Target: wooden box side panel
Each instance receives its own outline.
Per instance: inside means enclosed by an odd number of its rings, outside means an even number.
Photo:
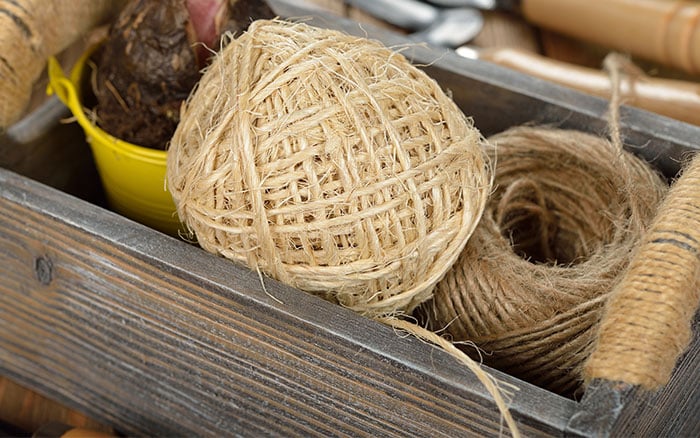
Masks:
[[[4,273],[0,281],[0,372],[126,433],[219,435],[234,432],[252,436],[261,433],[294,436],[349,434],[432,436],[497,435],[502,429],[499,413],[476,379],[443,352],[341,308],[267,279],[265,292],[257,274],[96,207],[6,171],[0,170],[0,264]],[[497,377],[520,387],[512,403],[513,413],[526,435],[556,434],[564,428],[576,404],[492,370]]]

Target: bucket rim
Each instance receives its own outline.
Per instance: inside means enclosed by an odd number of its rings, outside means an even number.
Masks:
[[[115,152],[135,159],[160,165],[166,161],[167,151],[137,145],[120,139],[108,133],[96,125],[83,108],[79,91],[85,68],[90,57],[102,43],[98,43],[87,48],[76,62],[71,70],[69,77],[65,75],[63,70],[55,57],[49,58],[49,86],[47,90],[49,94],[55,93],[58,97],[69,109],[83,129],[90,145],[93,149],[105,147]]]

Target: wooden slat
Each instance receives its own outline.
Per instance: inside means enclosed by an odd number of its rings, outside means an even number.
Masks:
[[[1,170],[0,263],[6,273],[0,285],[0,373],[69,405],[82,408],[88,415],[125,433],[219,435],[224,433],[302,435],[426,435],[498,434],[501,418],[476,379],[443,352],[414,339],[403,338],[390,329],[317,298],[266,279],[264,290],[257,275],[232,263],[12,173]],[[575,403],[493,371],[497,377],[520,387],[511,407],[526,434],[552,434],[566,423]]]

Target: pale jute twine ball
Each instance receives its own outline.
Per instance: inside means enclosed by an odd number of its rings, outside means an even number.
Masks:
[[[556,392],[571,395],[582,385],[582,365],[593,349],[599,321],[609,294],[620,280],[643,233],[650,223],[666,190],[666,183],[641,159],[610,144],[603,138],[575,131],[529,127],[518,127],[489,138],[488,154],[496,160],[493,192],[479,225],[457,262],[435,289],[433,298],[416,311],[432,331],[444,330],[453,341],[469,341],[481,350],[484,363]],[[474,348],[466,346],[465,351],[476,354]]]
[[[230,42],[215,58],[185,107],[168,153],[167,179],[181,220],[193,231],[200,245],[206,250],[240,262],[288,284],[372,316],[406,313],[429,297],[433,287],[458,257],[481,215],[490,187],[490,175],[478,130],[439,87],[437,83],[408,62],[405,57],[375,42],[300,23],[261,20],[253,23],[247,32]]]

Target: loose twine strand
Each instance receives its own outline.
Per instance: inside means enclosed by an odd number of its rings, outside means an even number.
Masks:
[[[608,107],[608,127],[610,132],[609,136],[613,145],[616,149],[621,151],[623,149],[622,138],[620,128],[621,83],[622,85],[621,74],[621,67],[622,63],[618,54],[610,54],[604,59],[603,64],[604,69],[608,72],[611,84],[611,92],[610,101]]]
[[[456,359],[470,370],[493,398],[496,405],[504,421],[508,427],[513,437],[518,438],[521,436],[518,428],[511,414],[506,397],[511,400],[514,391],[518,388],[496,379],[481,367],[481,365],[468,356],[453,343],[436,333],[415,324],[407,320],[389,316],[377,318],[377,320],[389,326],[409,333],[417,338],[441,348]]]

